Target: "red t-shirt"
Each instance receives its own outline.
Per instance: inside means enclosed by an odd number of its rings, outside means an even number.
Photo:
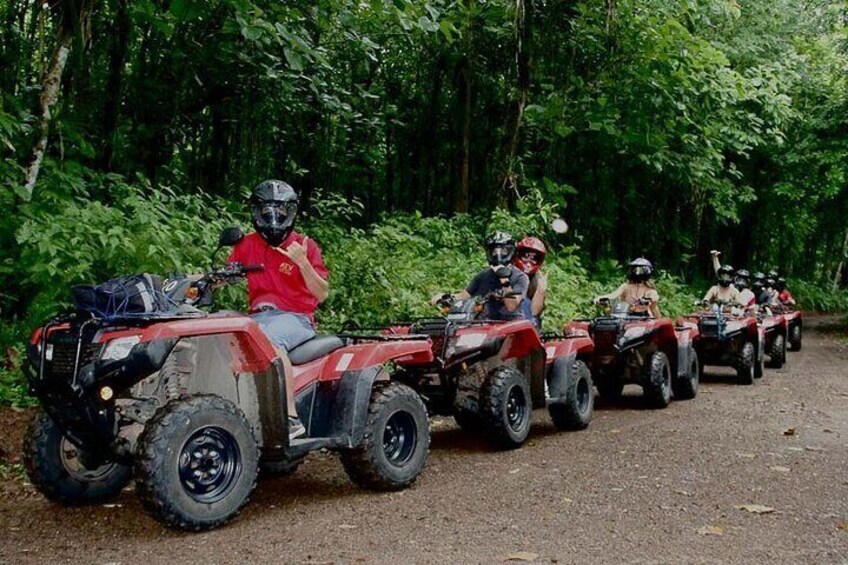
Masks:
[[[264,270],[247,274],[249,304],[252,310],[262,303],[271,303],[284,311],[304,314],[314,321],[313,315],[319,303],[316,297],[309,291],[299,267],[287,257],[269,245],[259,233],[251,233],[235,246],[229,257],[229,262],[238,262],[244,265],[264,265]],[[329,271],[324,264],[320,248],[314,240],[309,239],[307,246],[307,259],[320,277],[326,279]],[[303,243],[305,236],[293,231],[281,244],[280,248],[285,249],[293,242]]]
[[[793,298],[791,294],[788,290],[787,288],[779,293],[778,298],[781,302],[785,303],[791,300],[793,300]]]

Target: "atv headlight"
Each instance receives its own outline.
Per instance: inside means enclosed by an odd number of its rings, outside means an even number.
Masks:
[[[481,346],[485,341],[487,334],[479,332],[477,333],[468,333],[460,335],[456,343],[456,348],[476,348]]]
[[[137,335],[131,336],[114,339],[109,342],[104,349],[101,355],[101,360],[120,360],[126,358],[134,346],[140,342],[140,336]]]

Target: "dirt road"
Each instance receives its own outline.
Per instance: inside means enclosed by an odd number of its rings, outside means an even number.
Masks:
[[[576,433],[557,433],[543,411],[538,411],[530,442],[520,451],[496,452],[458,430],[448,419],[435,421],[429,465],[413,489],[399,493],[374,495],[351,486],[336,459],[326,453],[312,458],[291,478],[261,481],[250,504],[234,522],[216,531],[196,535],[167,531],[145,515],[131,490],[123,493],[114,505],[69,509],[46,502],[12,469],[0,483],[0,563],[59,562],[112,563],[495,563],[508,560],[547,563],[848,563],[848,335],[808,330],[801,353],[789,353],[789,365],[749,387],[736,386],[727,370],[708,369],[698,398],[658,411],[643,410],[635,387],[619,406],[598,407],[590,429]],[[13,463],[21,437],[24,414],[0,411],[0,455]],[[760,514],[736,507],[757,504],[774,510]]]

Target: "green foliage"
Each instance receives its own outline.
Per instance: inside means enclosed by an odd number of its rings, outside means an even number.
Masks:
[[[844,289],[833,291],[831,284],[817,284],[795,279],[789,279],[788,285],[800,308],[808,311],[828,313],[833,313],[848,312],[848,290]]]
[[[236,223],[232,214],[226,212],[227,204],[201,194],[177,194],[165,186],[154,190],[146,184],[130,185],[117,177],[108,180],[108,192],[115,205],[85,199],[53,202],[31,208],[28,217],[17,230],[16,240],[20,248],[20,265],[27,265],[22,281],[31,293],[30,315],[43,319],[67,302],[69,289],[72,285],[102,281],[122,274],[137,272],[171,273],[197,270],[209,265],[209,255],[222,228]]]
[[[20,369],[19,362],[15,362],[11,367],[6,368],[0,367],[0,406],[11,406],[17,408],[22,408],[35,405],[36,401],[33,397],[29,395],[28,386]]]
[[[330,329],[349,316],[370,323],[425,313],[428,293],[461,288],[484,263],[480,245],[487,230],[500,229],[543,238],[552,251],[547,264],[553,289],[545,322],[552,327],[585,310],[588,298],[621,282],[621,265],[642,254],[666,271],[658,277],[665,313],[685,312],[690,295],[683,283],[709,277],[708,250],[720,248],[734,265],[756,270],[771,268],[811,282],[796,289],[813,309],[842,309],[842,295],[826,291],[844,257],[848,209],[848,67],[844,0],[738,2],[731,0],[642,0],[542,2],[436,0],[281,2],[274,0],[137,0],[92,3],[89,40],[74,42],[50,122],[41,124],[38,95],[68,3],[0,2],[0,230],[0,344],[20,343],[31,326],[66,303],[68,286],[129,272],[201,269],[219,227],[244,220],[243,196],[261,178],[285,178],[301,191],[308,216],[300,224],[326,248],[334,292],[319,318]],[[21,201],[22,178],[41,127],[50,127],[45,159],[32,202]],[[565,237],[550,232],[550,219],[561,214],[572,227]],[[238,306],[244,293],[230,288],[224,302]]]
[[[23,463],[9,463],[0,459],[0,478],[4,481],[8,481],[11,479],[21,483],[26,483],[28,479]]]

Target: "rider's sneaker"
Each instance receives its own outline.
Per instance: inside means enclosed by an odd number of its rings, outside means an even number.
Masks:
[[[289,440],[295,439],[302,436],[306,434],[306,429],[305,427],[298,417],[289,416],[288,420],[289,426]]]

